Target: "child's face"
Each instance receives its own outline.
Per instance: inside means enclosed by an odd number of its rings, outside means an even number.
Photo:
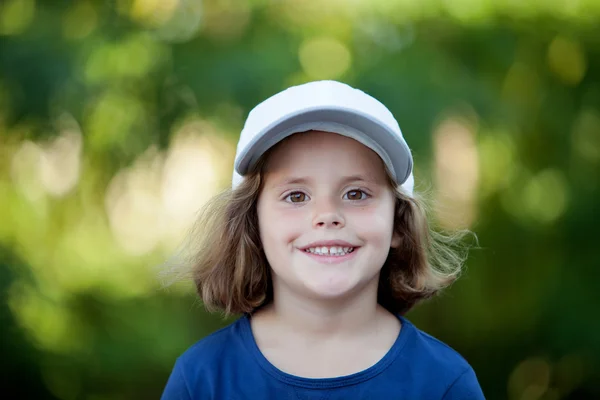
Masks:
[[[267,161],[264,176],[264,185],[258,199],[258,215],[261,241],[272,270],[276,295],[286,293],[307,298],[328,299],[341,298],[368,290],[376,292],[379,273],[388,255],[391,246],[397,246],[399,238],[393,233],[395,198],[388,184],[383,163],[376,153],[354,140],[336,134],[321,132],[307,132],[293,135],[275,148]],[[323,255],[323,247],[328,249]]]

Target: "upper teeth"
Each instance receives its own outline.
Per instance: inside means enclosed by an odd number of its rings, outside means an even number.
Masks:
[[[305,250],[307,252],[320,255],[344,255],[349,253],[353,251],[354,247],[335,247],[337,246],[328,247],[322,246],[324,247],[312,247]]]

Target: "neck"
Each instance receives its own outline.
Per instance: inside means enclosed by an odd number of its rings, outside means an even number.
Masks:
[[[377,279],[374,282],[358,292],[340,299],[312,299],[297,295],[287,288],[283,290],[274,284],[274,302],[266,307],[264,312],[272,322],[272,325],[303,337],[322,338],[344,335],[359,335],[372,329],[382,315],[388,313],[377,302]]]

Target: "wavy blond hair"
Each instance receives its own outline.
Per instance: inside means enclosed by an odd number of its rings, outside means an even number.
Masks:
[[[210,311],[223,311],[225,315],[250,313],[273,300],[271,273],[260,239],[257,209],[257,201],[262,188],[265,162],[268,152],[237,188],[226,190],[209,201],[196,223],[187,246],[188,256],[179,266],[176,279],[191,278],[206,309]],[[388,173],[388,183],[393,190],[396,199],[394,229],[402,239],[399,248],[392,248],[381,270],[378,289],[378,302],[392,313],[404,314],[421,301],[431,297],[454,282],[460,276],[467,253],[467,248],[462,239],[469,232],[463,231],[447,234],[433,230],[428,222],[424,203],[415,193],[409,196],[396,184]]]

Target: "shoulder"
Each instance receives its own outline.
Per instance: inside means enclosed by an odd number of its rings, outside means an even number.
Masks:
[[[192,398],[214,398],[214,390],[222,372],[231,370],[231,366],[244,362],[244,316],[236,321],[196,342],[180,355],[176,361],[162,396],[162,400],[188,400]]]
[[[188,348],[186,351],[179,356],[177,361],[180,367],[186,367],[193,366],[197,367],[207,363],[212,365],[214,361],[221,359],[237,345],[241,344],[242,330],[243,317],[199,340]]]
[[[216,366],[232,361],[241,343],[235,340],[243,335],[239,333],[241,329],[242,319],[238,320],[196,342],[178,357],[176,361],[161,398],[163,400],[189,400],[193,398],[204,397],[212,398],[210,393],[211,381],[215,381]]]
[[[465,371],[454,380],[450,385],[443,396],[443,400],[484,400],[485,398],[474,370],[469,366]]]
[[[467,360],[457,351],[442,341],[418,328],[406,319],[402,318],[403,325],[409,332],[408,339],[404,351],[414,363],[414,367],[436,378],[436,382],[445,388],[444,399],[484,399],[483,395],[474,370]]]
[[[409,331],[410,333],[406,346],[413,351],[418,353],[422,361],[440,367],[445,367],[458,372],[462,372],[470,366],[467,360],[458,352],[447,344],[428,333],[418,328],[408,320],[406,318],[402,318],[403,327]]]

